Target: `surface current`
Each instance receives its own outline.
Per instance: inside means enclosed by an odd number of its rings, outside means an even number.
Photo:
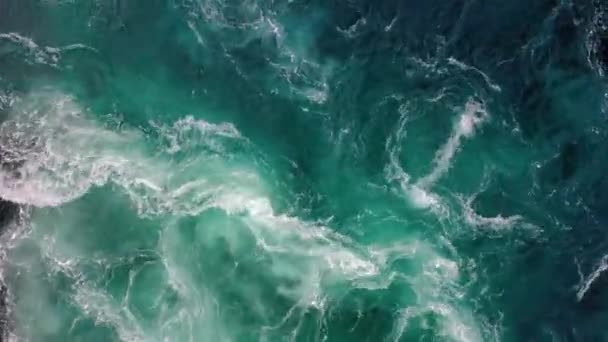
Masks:
[[[481,1],[477,0],[90,0],[1,0],[0,5],[0,192],[2,207],[0,340],[20,341],[608,341],[608,91],[608,5],[600,0]]]

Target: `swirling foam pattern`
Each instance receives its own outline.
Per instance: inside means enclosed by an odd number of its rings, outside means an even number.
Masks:
[[[607,341],[608,303],[608,158],[608,5],[598,0],[481,1],[261,0],[0,0],[0,222],[0,341]]]

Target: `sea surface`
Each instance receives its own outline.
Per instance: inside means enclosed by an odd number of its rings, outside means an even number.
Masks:
[[[354,341],[608,341],[608,0],[0,0],[0,341],[210,341]]]

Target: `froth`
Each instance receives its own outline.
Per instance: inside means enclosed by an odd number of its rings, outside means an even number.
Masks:
[[[580,301],[582,300],[587,292],[599,276],[608,269],[608,255],[604,255],[601,259],[597,264],[592,273],[588,277],[581,279],[581,283],[578,287],[578,290],[576,294],[577,300]]]
[[[55,47],[39,46],[35,41],[30,38],[26,37],[14,32],[9,33],[0,33],[0,44],[2,44],[0,53],[4,54],[9,53],[16,53],[24,56],[24,60],[31,64],[40,64],[49,66],[55,68],[59,68],[63,52],[74,50],[86,50],[92,52],[98,52],[94,49],[82,44],[74,44],[61,47]]]
[[[464,138],[471,138],[474,134],[477,127],[484,123],[489,116],[484,107],[478,102],[470,99],[466,104],[463,112],[454,126],[452,134],[446,143],[437,151],[434,162],[435,166],[429,174],[421,178],[416,184],[422,188],[427,188],[431,186],[449,170],[452,160],[458,151]]]
[[[473,201],[477,198],[477,193],[467,199],[461,201],[463,209],[465,222],[471,226],[480,227],[486,227],[498,229],[506,228],[510,228],[519,223],[523,221],[523,217],[520,215],[505,216],[499,215],[492,217],[488,217],[478,214],[475,210],[472,205]]]
[[[446,212],[441,202],[441,198],[429,190],[449,169],[453,160],[460,148],[463,139],[473,138],[477,128],[483,124],[489,117],[489,115],[482,104],[472,99],[465,104],[464,109],[454,124],[452,133],[447,142],[435,153],[434,166],[430,173],[422,177],[417,182],[412,182],[411,177],[401,166],[399,160],[399,155],[401,151],[400,142],[406,135],[405,125],[407,121],[407,111],[403,112],[396,134],[387,140],[386,149],[389,155],[389,163],[385,169],[388,181],[397,181],[411,204],[417,208],[426,209],[432,209],[438,212]]]
[[[221,150],[222,138],[227,139],[238,139],[242,138],[239,132],[234,125],[228,123],[212,124],[204,120],[196,119],[192,116],[188,116],[178,120],[171,125],[164,125],[152,122],[152,126],[156,127],[161,135],[168,143],[168,147],[167,152],[172,154],[198,146],[205,144],[212,147],[216,150]]]
[[[110,183],[117,185],[129,195],[142,213],[157,214],[174,210],[191,212],[204,209],[207,199],[213,196],[221,188],[206,185],[207,178],[195,177],[191,164],[208,165],[204,158],[210,158],[209,152],[200,152],[189,160],[185,160],[179,168],[192,175],[180,177],[171,175],[172,163],[168,156],[155,154],[146,147],[146,138],[140,131],[126,128],[118,132],[105,128],[90,117],[90,113],[82,109],[72,97],[52,90],[43,90],[27,96],[13,106],[9,119],[0,126],[0,132],[4,161],[11,165],[0,172],[0,196],[13,202],[41,207],[58,206],[81,197],[93,187],[98,187]],[[215,153],[222,153],[227,140],[241,140],[240,134],[233,125],[225,124],[215,125],[189,116],[169,126],[157,126],[160,135],[167,143],[166,153],[170,155],[183,151],[191,151],[202,145]],[[222,173],[222,163],[216,163],[216,173]],[[233,175],[237,186],[239,175],[229,172],[227,176]],[[187,198],[198,203],[183,202]]]

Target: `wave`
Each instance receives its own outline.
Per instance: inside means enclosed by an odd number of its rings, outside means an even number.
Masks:
[[[382,266],[354,242],[319,223],[310,223],[288,215],[275,213],[259,176],[251,163],[231,159],[225,144],[245,140],[234,126],[227,124],[214,124],[188,117],[167,126],[154,124],[165,149],[161,155],[146,148],[143,134],[123,126],[119,132],[106,129],[91,119],[72,97],[55,91],[43,90],[27,96],[14,106],[9,119],[0,126],[1,146],[15,156],[16,169],[10,172],[2,171],[0,181],[0,196],[14,202],[39,208],[63,206],[83,198],[93,189],[112,184],[127,195],[141,217],[193,217],[210,210],[220,210],[230,217],[240,220],[255,238],[256,244],[274,262],[269,274],[280,274],[301,284],[295,287],[287,286],[281,292],[296,302],[298,307],[324,306],[321,284],[348,282],[369,286],[380,280],[371,279],[380,275]],[[74,300],[87,316],[114,326],[123,340],[149,340],[148,336],[124,307],[117,307],[104,291],[86,282],[74,287]],[[74,279],[79,279],[79,260],[63,260],[46,247],[52,266]],[[204,153],[193,153],[202,146],[213,151]],[[165,247],[164,251],[170,255],[181,251]],[[180,267],[166,266],[174,272]],[[188,315],[195,315],[195,311],[188,311]]]
[[[166,156],[155,157],[146,145],[146,137],[137,130],[123,129],[119,132],[104,128],[88,117],[89,113],[81,108],[72,97],[52,90],[44,90],[22,98],[13,108],[8,119],[0,127],[3,162],[14,166],[9,170],[5,169],[0,172],[0,196],[15,203],[44,207],[55,207],[80,198],[94,187],[100,187],[110,183],[116,184],[129,194],[142,212],[157,214],[174,210],[187,212],[201,210],[193,207],[174,205],[181,197],[194,194],[204,204],[205,196],[214,193],[204,188],[205,179],[193,179],[193,174],[183,178],[171,175],[172,167],[170,157],[180,151],[202,146],[216,153],[222,153],[221,141],[227,139],[242,141],[240,134],[234,126],[226,124],[215,125],[189,117],[179,120],[169,127],[156,125],[159,134],[167,144],[165,150]],[[210,152],[196,155],[201,165],[205,158],[215,158]],[[187,162],[183,162],[182,171],[194,172]],[[211,175],[223,172],[220,164]]]
[[[134,2],[115,1],[71,2],[3,6],[11,22],[0,25],[31,33],[0,33],[0,60],[7,61],[0,91],[0,142],[0,197],[19,204],[22,217],[0,236],[0,279],[10,286],[8,314],[16,316],[11,332],[35,340],[76,338],[136,341],[173,340],[279,340],[360,338],[395,340],[431,339],[461,341],[539,338],[576,329],[585,340],[591,331],[581,324],[586,313],[575,308],[573,315],[543,315],[565,303],[542,298],[571,290],[572,278],[564,272],[551,293],[526,293],[527,279],[514,280],[521,265],[539,280],[545,270],[561,263],[528,262],[537,250],[561,235],[556,247],[579,243],[559,227],[575,230],[587,221],[594,226],[603,218],[588,201],[601,205],[600,182],[573,176],[562,193],[530,160],[544,160],[566,139],[576,141],[582,159],[601,148],[601,127],[587,138],[584,119],[570,129],[558,115],[582,111],[595,113],[595,99],[582,85],[599,80],[580,65],[579,33],[588,28],[589,65],[603,78],[604,22],[598,14],[590,28],[579,26],[582,11],[604,4],[539,3],[528,9],[507,1],[498,7],[468,0],[445,6],[440,0],[426,3],[193,0]],[[608,269],[605,256],[583,274],[574,292],[584,307]],[[498,188],[475,191],[480,164],[498,173]],[[199,107],[216,108],[235,122],[210,122],[199,117]],[[546,223],[541,235],[523,236],[516,230],[538,220]],[[16,7],[30,19],[40,18],[39,27],[28,28],[29,23],[13,13]],[[513,320],[527,300],[539,308]],[[509,127],[522,117],[533,130]],[[64,91],[34,86],[58,81]],[[494,335],[487,330],[503,325],[503,314],[509,326]],[[488,148],[500,151],[478,156],[474,151]],[[80,44],[60,46],[65,42],[83,41],[99,50]],[[542,316],[543,320],[533,327],[524,323]],[[130,117],[116,126],[114,115]],[[187,115],[163,113],[168,107]],[[492,134],[480,134],[492,122]],[[392,102],[377,106],[379,97]],[[529,154],[517,153],[534,144]]]
[[[102,269],[119,262],[97,256],[60,252],[79,250],[59,236],[49,235],[36,241],[44,256],[42,260],[52,272],[68,276],[73,284],[69,295],[84,316],[115,329],[120,339],[131,341],[155,340],[157,336],[188,338],[199,336],[226,338],[230,335],[230,325],[224,316],[214,313],[219,289],[195,282],[193,273],[197,268],[183,257],[183,246],[177,239],[180,219],[218,211],[224,214],[230,229],[214,231],[211,226],[202,238],[214,248],[218,234],[226,239],[229,250],[238,251],[241,238],[253,236],[256,249],[241,251],[270,261],[260,276],[276,280],[277,292],[290,300],[291,306],[259,333],[269,335],[285,329],[287,322],[304,319],[305,313],[312,309],[325,312],[343,296],[341,286],[374,290],[388,288],[394,281],[407,281],[417,294],[416,310],[420,316],[431,311],[441,317],[445,335],[457,340],[474,340],[476,329],[472,323],[459,317],[469,315],[452,297],[460,277],[458,264],[436,252],[432,246],[419,241],[408,245],[362,245],[333,229],[323,222],[309,222],[298,217],[275,212],[264,183],[251,160],[234,160],[228,145],[240,142],[254,149],[233,125],[211,123],[188,116],[168,125],[153,123],[161,143],[162,153],[145,147],[143,134],[124,126],[118,131],[112,131],[95,122],[73,97],[55,91],[43,90],[25,97],[15,106],[8,120],[0,126],[3,146],[16,155],[19,165],[13,174],[3,173],[0,195],[14,201],[39,208],[60,206],[83,199],[93,189],[113,184],[130,199],[140,218],[151,217],[161,218],[165,224],[160,234],[158,250],[152,251],[167,275],[163,285],[178,295],[178,306],[163,315],[158,327],[151,330],[127,305],[128,299],[117,299],[83,272],[90,264]],[[409,275],[391,271],[391,263],[404,258],[420,264],[420,273]],[[67,230],[71,226],[69,211],[64,211],[62,226]],[[268,304],[249,297],[252,306]],[[39,218],[34,217],[32,225],[40,225]],[[26,240],[16,237],[13,244]],[[407,315],[398,319],[402,324]]]
[[[100,129],[86,117],[86,113],[71,97],[52,91],[43,91],[23,98],[13,107],[8,120],[0,125],[1,144],[5,154],[11,156],[9,161],[17,166],[12,171],[2,170],[0,180],[0,194],[3,198],[16,203],[33,205],[38,207],[57,206],[75,199],[87,192],[92,186],[105,184],[112,174],[120,175],[124,174],[142,172],[142,155],[141,146],[133,145],[134,140],[141,139],[135,131],[121,134],[108,130]],[[133,147],[123,154],[116,153],[121,147],[130,145]]]

